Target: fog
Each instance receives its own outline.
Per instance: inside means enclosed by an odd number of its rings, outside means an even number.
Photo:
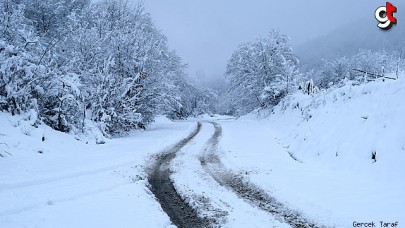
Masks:
[[[146,10],[151,13],[152,17],[158,26],[168,38],[170,47],[175,50],[183,58],[184,62],[189,64],[188,73],[192,76],[197,75],[201,78],[222,78],[224,73],[227,61],[239,44],[252,40],[256,37],[263,35],[274,28],[291,37],[291,42],[294,47],[308,40],[318,37],[346,24],[356,25],[358,19],[369,18],[371,23],[375,23],[374,12],[377,7],[386,3],[366,0],[351,1],[347,0],[331,1],[318,0],[300,1],[288,0],[284,1],[266,0],[207,0],[203,1],[177,0],[145,0]]]

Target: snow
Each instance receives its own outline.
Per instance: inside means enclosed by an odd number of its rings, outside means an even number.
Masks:
[[[236,120],[230,116],[204,115],[181,122],[173,122],[160,115],[146,131],[135,131],[123,138],[105,139],[105,144],[96,144],[97,136],[75,136],[55,131],[43,125],[35,126],[35,111],[19,117],[0,112],[0,227],[174,227],[148,187],[146,170],[150,168],[158,154],[187,136],[196,128],[196,122],[202,122],[201,130],[188,144],[181,149],[171,164],[172,177],[176,189],[182,197],[194,207],[199,215],[217,218],[216,224],[225,227],[289,227],[276,217],[246,202],[229,189],[215,180],[201,164],[201,159],[210,144],[210,140],[215,130],[211,122],[219,122],[223,131],[219,143],[219,157],[225,169],[242,176],[289,208],[298,211],[311,220],[329,227],[352,227],[354,222],[398,222],[400,228],[405,222],[405,199],[402,195],[405,191],[405,138],[405,106],[402,101],[405,96],[405,81],[401,79],[394,81],[378,81],[353,87],[348,81],[346,86],[309,95],[298,92],[290,96],[272,110],[255,111]],[[376,153],[376,160],[372,159],[372,153]]]
[[[338,57],[329,52],[322,63],[300,64],[292,50],[288,37],[273,29],[265,36],[240,45],[229,58],[225,73],[229,86],[205,76],[203,70],[197,72],[194,79],[187,77],[187,64],[169,47],[167,39],[143,5],[124,1],[34,1],[0,1],[0,160],[0,227],[172,227],[179,223],[175,217],[181,213],[187,224],[209,224],[224,227],[287,227],[294,226],[356,227],[355,223],[397,222],[402,227],[405,223],[405,117],[405,71],[399,76],[389,72],[401,73],[404,69],[399,33],[390,34],[391,41],[378,35],[376,39],[369,39],[360,46],[352,38],[345,41],[326,37],[316,40],[321,44],[325,39],[343,46],[337,53],[351,55]],[[392,46],[386,49],[373,47],[379,40]],[[240,118],[217,115],[213,112],[242,115],[252,112]],[[289,94],[298,83],[309,95],[299,91]],[[355,50],[362,45],[376,50]],[[185,207],[182,200],[189,203],[193,210]],[[181,121],[174,122],[158,114]],[[196,214],[205,218],[197,222]],[[217,89],[203,88],[204,84]],[[175,196],[171,203],[167,196]]]
[[[33,127],[24,117],[14,117],[5,113],[0,113],[0,153],[5,157],[0,157],[0,227],[116,227],[118,223],[120,227],[164,227],[172,225],[169,219],[148,189],[144,167],[150,164],[151,156],[161,150],[175,143],[184,137],[195,127],[194,123],[187,122],[181,123],[173,123],[161,117],[146,131],[137,131],[127,137],[109,140],[104,145],[96,144],[91,141],[78,141],[74,136],[54,131],[48,127],[41,125],[37,128]],[[45,141],[41,141],[44,135]]]
[[[216,182],[204,169],[201,165],[200,160],[202,153],[214,131],[213,125],[207,123],[203,123],[201,131],[190,145],[186,146],[178,156],[173,160],[173,179],[175,184],[176,190],[184,196],[189,204],[195,207],[200,215],[205,216],[217,217],[218,223],[221,227],[290,227],[286,224],[282,224],[272,216],[250,205],[246,202],[238,197],[228,189]],[[202,200],[203,196],[208,200]]]
[[[292,208],[299,210],[308,216],[329,226],[344,227],[352,227],[353,221],[362,222],[373,221],[377,223],[381,221],[405,223],[405,199],[402,195],[405,191],[405,169],[403,165],[405,161],[405,118],[405,107],[402,100],[405,96],[405,80],[380,81],[358,86],[347,85],[341,88],[322,92],[310,96],[297,93],[272,110],[256,112],[241,118],[235,122],[222,122],[224,133],[220,142],[224,165],[236,172],[244,171],[249,179]],[[372,158],[372,152],[376,152],[376,163]],[[296,161],[290,157],[289,153],[298,160]]]

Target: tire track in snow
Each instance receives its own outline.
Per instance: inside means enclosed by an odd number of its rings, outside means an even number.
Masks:
[[[263,190],[246,180],[240,175],[235,174],[225,168],[222,164],[217,154],[219,140],[222,134],[222,128],[218,123],[210,122],[215,128],[215,132],[209,141],[209,145],[205,150],[203,155],[200,159],[201,164],[208,173],[221,185],[226,187],[236,193],[241,198],[253,205],[261,209],[274,215],[282,221],[287,223],[293,227],[301,228],[322,227],[327,227],[316,223],[315,223],[306,218],[298,211],[289,209],[283,204]]]
[[[169,149],[162,153],[157,160],[148,178],[150,186],[150,189],[157,199],[163,209],[170,218],[171,221],[178,227],[205,227],[209,226],[209,222],[207,219],[203,219],[197,216],[197,212],[189,205],[183,199],[176,190],[170,177],[171,172],[170,169],[170,163],[175,157],[177,152],[181,150],[186,145],[198,134],[201,128],[201,123],[198,123],[197,128],[187,137]]]

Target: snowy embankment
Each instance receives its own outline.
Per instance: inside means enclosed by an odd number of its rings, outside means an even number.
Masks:
[[[187,122],[173,123],[163,118],[158,119],[146,132],[137,131],[126,137],[117,139],[107,140],[106,144],[98,145],[93,142],[78,141],[73,136],[55,131],[43,125],[36,128],[30,125],[22,116],[14,117],[6,113],[0,113],[0,153],[4,157],[0,157],[0,227],[155,227],[165,227],[171,224],[169,219],[148,189],[144,166],[150,164],[151,155],[177,142],[189,134],[195,127],[195,123]]]
[[[338,89],[317,93],[311,96],[298,93],[294,94],[272,110],[257,112],[245,116],[234,122],[221,122],[223,129],[223,136],[220,142],[221,159],[226,167],[242,174],[253,183],[267,191],[292,209],[297,209],[310,218],[328,226],[345,227],[352,227],[354,222],[374,222],[380,226],[380,222],[399,222],[400,227],[405,225],[405,198],[403,194],[405,190],[405,102],[405,79],[394,81],[380,81],[358,86],[347,85]]]

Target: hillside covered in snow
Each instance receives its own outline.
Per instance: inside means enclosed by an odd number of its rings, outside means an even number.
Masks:
[[[337,227],[349,227],[353,221],[392,221],[404,221],[403,209],[405,184],[401,181],[405,178],[404,166],[405,158],[405,107],[402,100],[405,95],[405,82],[403,78],[398,80],[383,80],[361,85],[352,85],[351,81],[341,88],[335,88],[308,95],[298,92],[290,96],[271,110],[259,110],[240,118],[234,123],[223,123],[224,136],[221,142],[225,163],[236,172],[245,172],[252,182],[266,189],[271,189],[273,193],[296,208]]]

